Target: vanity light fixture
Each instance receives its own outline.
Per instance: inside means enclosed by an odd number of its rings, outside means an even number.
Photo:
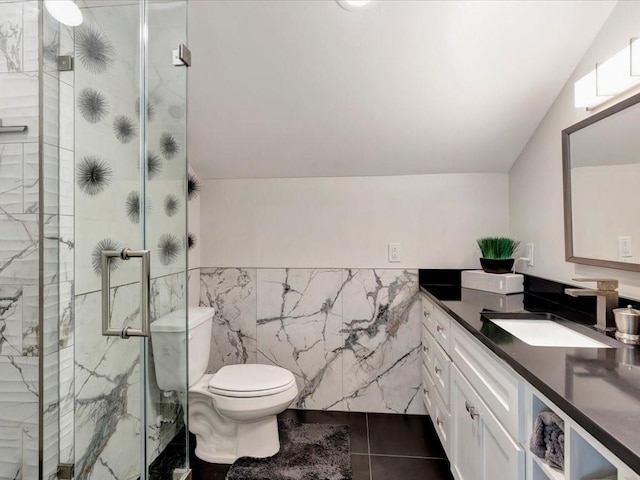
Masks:
[[[65,25],[73,27],[79,26],[83,21],[83,15],[79,7],[75,4],[73,0],[44,0],[44,5],[53,18]]]
[[[626,47],[618,52],[606,61],[602,63],[597,63],[595,69],[574,83],[575,104],[576,108],[584,108],[590,110],[639,85],[640,81],[640,44],[637,39],[633,38]]]
[[[371,6],[374,2],[371,0],[335,0],[339,5],[346,10],[351,11],[361,11]]]

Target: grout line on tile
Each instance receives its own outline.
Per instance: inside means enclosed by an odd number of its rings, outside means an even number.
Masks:
[[[371,454],[368,456],[383,457],[402,458],[415,459],[436,460],[447,460],[446,458],[442,457],[423,456],[403,455],[381,454]]]
[[[371,459],[370,442],[369,425],[369,421],[368,417],[369,413],[365,412],[366,425],[367,435],[367,451],[368,455],[369,475],[369,479],[372,480],[372,468]]]

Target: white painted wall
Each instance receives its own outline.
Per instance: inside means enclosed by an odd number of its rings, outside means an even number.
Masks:
[[[203,180],[201,219],[202,252],[201,267],[360,267],[364,268],[477,267],[479,254],[474,242],[479,236],[505,234],[508,229],[508,174],[439,174],[383,177],[351,177],[282,179]],[[402,263],[388,263],[388,242],[400,242],[402,246]]]
[[[521,154],[511,170],[509,178],[510,234],[524,242],[533,242],[535,246],[535,266],[526,268],[527,273],[549,279],[571,283],[571,279],[578,276],[605,276],[619,279],[621,285],[619,290],[622,295],[640,299],[640,273],[572,264],[565,261],[564,249],[561,130],[593,114],[573,107],[573,83],[593,68],[596,62],[605,60],[628,44],[630,37],[638,37],[640,20],[640,2],[619,2],[593,43]]]

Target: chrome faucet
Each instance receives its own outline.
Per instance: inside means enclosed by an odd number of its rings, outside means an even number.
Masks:
[[[596,289],[574,288],[565,289],[565,293],[573,297],[586,296],[597,296],[596,328],[600,330],[606,330],[615,329],[615,323],[613,313],[613,309],[618,307],[618,280],[605,278],[574,278],[573,280],[577,282],[596,282]]]

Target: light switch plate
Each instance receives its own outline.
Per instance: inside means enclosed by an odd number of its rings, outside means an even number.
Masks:
[[[619,257],[632,257],[632,236],[618,236],[618,253]]]
[[[397,263],[401,262],[401,244],[399,243],[389,243],[388,246],[388,261],[392,263]]]

